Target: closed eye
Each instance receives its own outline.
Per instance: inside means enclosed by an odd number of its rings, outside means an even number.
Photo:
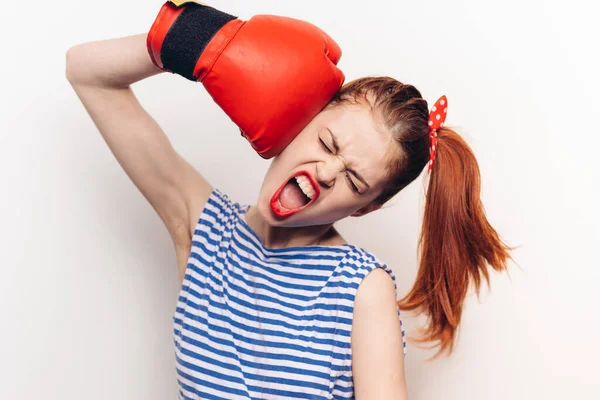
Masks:
[[[326,145],[322,140],[322,139],[319,138],[319,140],[322,146],[329,154],[333,154],[332,152]]]
[[[360,194],[358,189],[351,179],[348,172],[346,172],[345,175],[351,189],[353,191],[359,194]],[[330,154],[334,154],[333,153],[322,140],[322,139],[319,138],[320,143],[323,148]]]

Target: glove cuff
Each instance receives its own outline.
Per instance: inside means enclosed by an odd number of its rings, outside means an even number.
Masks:
[[[191,81],[197,81],[199,77],[195,73],[196,65],[202,53],[218,31],[230,21],[237,19],[236,17],[211,7],[202,5],[192,2],[188,2],[179,7],[168,1],[160,11],[149,33],[147,43],[152,60],[159,68],[176,73]]]

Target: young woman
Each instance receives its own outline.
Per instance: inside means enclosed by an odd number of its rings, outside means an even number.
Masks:
[[[480,176],[474,153],[455,131],[444,125],[448,100],[442,96],[431,110],[416,88],[387,77],[367,77],[346,84],[317,116],[271,161],[255,205],[239,205],[214,186],[176,153],[162,130],[138,102],[129,85],[161,72],[149,57],[145,34],[128,37],[74,46],[67,54],[67,77],[119,163],[164,221],[175,245],[182,286],[174,318],[174,327],[179,393],[181,399],[406,399],[404,371],[404,335],[399,318],[399,309],[425,312],[429,321],[421,340],[437,342],[442,350],[451,351],[469,283],[479,287],[482,278],[488,279],[488,269],[505,270],[510,250],[487,221],[480,199]],[[420,243],[420,264],[416,284],[402,300],[397,300],[395,278],[391,269],[373,254],[346,241],[333,225],[347,216],[361,216],[376,210],[419,176],[428,165],[429,180]]]

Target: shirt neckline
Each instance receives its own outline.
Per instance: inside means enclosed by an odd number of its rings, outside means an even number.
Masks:
[[[352,248],[353,245],[347,243],[345,244],[328,246],[326,245],[295,246],[286,247],[282,248],[271,248],[266,246],[254,230],[250,226],[246,221],[245,218],[246,213],[250,207],[250,205],[246,205],[245,207],[242,207],[239,220],[244,227],[252,236],[255,240],[260,246],[263,251],[279,253],[296,251],[323,251],[342,250]]]

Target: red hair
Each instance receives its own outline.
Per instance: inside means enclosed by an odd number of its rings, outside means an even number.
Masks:
[[[436,157],[426,190],[424,216],[419,242],[419,268],[415,284],[407,295],[397,302],[401,310],[415,310],[425,313],[428,319],[419,342],[435,341],[440,348],[436,356],[445,351],[451,354],[455,341],[455,334],[461,319],[463,304],[470,284],[473,284],[478,294],[483,279],[489,284],[489,268],[499,271],[506,270],[512,248],[503,243],[498,234],[487,220],[480,196],[480,172],[474,153],[457,132],[446,125],[438,131]],[[429,112],[427,102],[414,86],[402,83],[390,77],[365,77],[345,84],[332,100],[330,106],[346,103],[363,103],[369,105],[377,121],[391,134],[398,145],[396,151],[390,152],[387,172],[389,184],[374,202],[382,205],[418,177],[423,171],[429,160],[429,149],[430,143],[428,122]]]

